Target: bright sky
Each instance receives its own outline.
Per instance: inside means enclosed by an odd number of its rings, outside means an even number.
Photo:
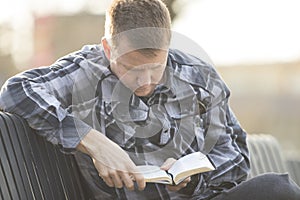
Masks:
[[[300,0],[192,0],[178,0],[178,3],[185,3],[184,9],[173,24],[175,31],[184,35],[199,44],[206,52],[214,63],[220,65],[224,65],[241,63],[268,62],[282,62],[300,59],[300,11]],[[7,21],[12,22],[20,29],[25,30],[23,27],[30,24],[29,20],[31,16],[28,11],[33,11],[38,15],[50,13],[54,11],[59,12],[76,12],[84,9],[88,9],[93,11],[104,12],[105,8],[109,5],[110,0],[9,0],[0,0],[0,23]],[[21,45],[17,45],[19,49]],[[18,35],[17,38],[22,38]]]
[[[226,64],[262,62],[282,62],[296,60],[300,60],[300,0],[195,0],[185,7],[185,12],[182,13],[174,24],[174,29],[182,34],[186,35],[199,44],[216,64]]]

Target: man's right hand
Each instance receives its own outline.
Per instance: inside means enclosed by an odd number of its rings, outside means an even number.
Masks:
[[[145,183],[143,175],[139,173],[137,168],[126,152],[115,143],[110,140],[105,136],[97,131],[92,129],[83,139],[78,146],[77,149],[81,151],[90,155],[94,162],[94,164],[99,173],[99,175],[104,181],[108,186],[112,187],[121,188],[125,186],[130,190],[134,190],[134,181],[136,181],[138,186],[139,190],[143,190],[145,187]]]

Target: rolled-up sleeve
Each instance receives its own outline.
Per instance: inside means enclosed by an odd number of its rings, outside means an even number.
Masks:
[[[0,108],[4,111],[16,114],[25,119],[28,123],[36,132],[38,134],[44,137],[53,144],[57,144],[61,146],[65,149],[75,149],[83,137],[90,131],[91,127],[81,120],[73,116],[71,112],[68,110],[68,106],[72,104],[72,96],[74,92],[74,85],[75,77],[81,76],[85,76],[85,73],[81,73],[81,69],[80,66],[74,63],[70,63],[66,66],[55,69],[48,67],[39,68],[27,71],[10,78],[3,86],[0,93]],[[82,77],[79,79],[84,79],[87,77]]]

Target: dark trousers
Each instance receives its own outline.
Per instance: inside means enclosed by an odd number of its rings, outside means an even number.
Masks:
[[[233,188],[223,192],[210,200],[300,200],[300,188],[291,180],[287,174],[281,174],[269,173],[262,175],[258,176],[243,182],[237,186],[233,187]],[[114,188],[109,187],[104,184],[102,180],[99,176],[92,162],[88,164],[82,162],[86,159],[87,163],[91,161],[87,155],[83,157],[76,157],[78,162],[81,167],[81,172],[83,176],[86,181],[84,185],[88,195],[88,200],[97,199],[118,199],[115,192]],[[176,196],[176,192],[173,199],[179,200],[181,199],[198,200],[202,197],[193,196],[192,198],[188,197],[183,197],[180,195]],[[150,195],[144,198],[151,199],[156,199],[160,198]]]
[[[270,173],[261,175],[244,182],[237,186],[223,193],[212,199],[213,200],[300,200],[300,188],[291,180],[287,174],[279,174]]]

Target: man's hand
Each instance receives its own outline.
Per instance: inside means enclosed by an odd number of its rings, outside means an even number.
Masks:
[[[187,186],[187,184],[191,181],[191,177],[188,177],[185,179],[177,185],[168,185],[166,186],[168,190],[173,191],[178,191],[183,188]],[[171,167],[176,161],[176,159],[172,158],[168,158],[165,162],[161,167],[162,170],[169,170]]]
[[[128,155],[128,154],[115,143],[110,140],[102,134],[97,131],[92,129],[83,139],[78,146],[77,149],[81,151],[90,155],[94,162],[94,164],[99,173],[99,175],[104,181],[108,186],[112,187],[121,188],[125,186],[130,190],[134,190],[134,181],[136,181],[138,186],[139,190],[143,190],[145,187],[145,183],[143,175],[139,173],[137,168]]]

